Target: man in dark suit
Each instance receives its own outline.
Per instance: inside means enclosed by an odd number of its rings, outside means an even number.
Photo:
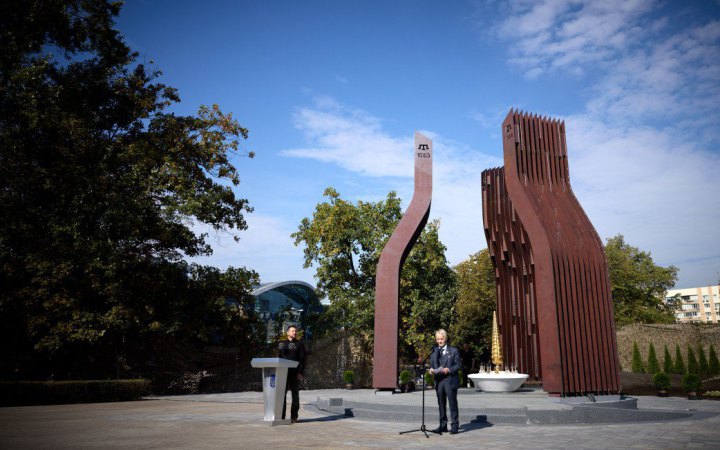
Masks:
[[[294,325],[289,325],[286,332],[287,338],[279,343],[278,352],[279,357],[299,362],[297,367],[288,369],[286,389],[283,402],[282,419],[286,419],[286,408],[287,404],[286,399],[287,391],[291,391],[292,402],[291,407],[291,423],[297,423],[300,405],[299,394],[299,383],[303,380],[306,352],[303,342],[298,339],[297,334],[297,327]]]
[[[457,434],[459,430],[459,416],[457,398],[457,393],[459,386],[459,380],[458,371],[461,367],[461,361],[459,351],[454,347],[447,345],[447,334],[445,330],[441,329],[434,334],[438,345],[432,354],[430,360],[431,364],[430,373],[434,375],[436,393],[438,398],[440,426],[432,432],[440,433],[448,431],[447,424],[448,422],[446,408],[446,400],[449,404],[451,419],[451,423],[450,434]]]

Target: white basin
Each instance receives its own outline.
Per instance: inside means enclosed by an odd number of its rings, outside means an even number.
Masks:
[[[476,389],[486,392],[513,392],[520,388],[527,379],[529,375],[527,374],[513,373],[507,373],[501,372],[497,374],[493,372],[487,373],[480,372],[482,373],[470,374],[467,377],[472,380]]]

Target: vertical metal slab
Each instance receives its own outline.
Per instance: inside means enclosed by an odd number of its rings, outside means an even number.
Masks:
[[[485,170],[482,175],[484,229],[491,257],[496,269],[499,320],[506,361],[532,377],[542,379],[544,389],[554,395],[582,395],[589,392],[601,394],[620,392],[614,320],[607,265],[602,242],[573,193],[570,185],[564,122],[511,110],[502,124],[504,161],[504,168]]]
[[[414,138],[414,195],[407,210],[382,251],[377,268],[375,300],[373,387],[383,390],[393,390],[397,387],[398,375],[399,282],[402,265],[427,222],[430,210],[432,194],[432,171],[433,147],[430,139],[417,132]]]

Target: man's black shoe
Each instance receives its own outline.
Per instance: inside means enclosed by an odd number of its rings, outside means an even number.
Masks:
[[[433,433],[440,434],[442,434],[442,432],[448,432],[448,429],[446,428],[439,427],[430,431]]]
[[[450,434],[458,434],[459,432],[459,430],[457,429],[451,429],[450,432]]]

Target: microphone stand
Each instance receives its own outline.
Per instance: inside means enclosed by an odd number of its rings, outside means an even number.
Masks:
[[[421,368],[422,378],[422,409],[421,415],[422,419],[421,425],[419,429],[414,429],[400,432],[399,434],[405,434],[420,431],[424,433],[427,438],[429,438],[428,431],[433,432],[433,431],[427,429],[425,423],[425,364],[430,357],[435,351],[436,348],[434,348],[427,357],[419,363]],[[418,371],[418,367],[417,363],[414,367],[415,374],[417,375]]]

